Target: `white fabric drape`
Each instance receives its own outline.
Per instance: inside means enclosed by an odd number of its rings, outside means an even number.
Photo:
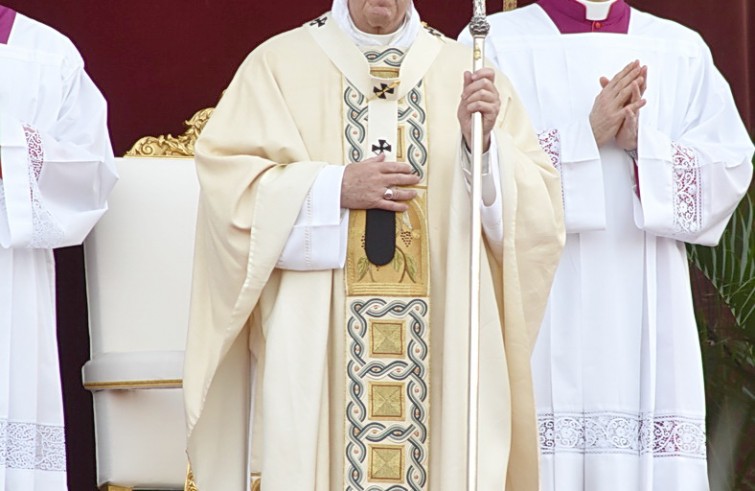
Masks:
[[[533,358],[542,460],[542,490],[697,491],[708,490],[705,443],[705,405],[702,368],[684,242],[714,245],[751,180],[752,143],[737,113],[728,85],[714,66],[708,49],[697,34],[679,25],[632,9],[628,35],[597,33],[562,35],[540,6],[534,5],[492,17],[487,54],[512,80],[523,99],[545,149],[561,173],[568,238]],[[646,107],[641,110],[636,178],[632,159],[614,144],[597,148],[588,119],[602,76],[611,77],[635,58],[649,67]]]
[[[95,222],[106,210],[105,199],[116,178],[106,126],[106,111],[104,99],[84,71],[82,60],[70,41],[51,29],[18,14],[8,44],[0,46],[0,72],[7,74],[0,83],[0,141],[3,178],[0,182],[0,491],[57,491],[66,489],[66,467],[63,410],[56,337],[53,248],[81,243]]]

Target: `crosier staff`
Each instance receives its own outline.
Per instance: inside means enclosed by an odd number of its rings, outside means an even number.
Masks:
[[[483,135],[482,114],[476,111],[472,116],[471,146],[472,158],[471,200],[470,277],[468,377],[467,460],[467,491],[477,491],[478,436],[479,418],[479,384],[480,292],[481,218],[480,210],[481,196],[481,175],[483,151]],[[485,40],[490,28],[486,16],[485,0],[473,0],[473,16],[469,26],[473,41],[473,73],[484,67],[484,48]]]

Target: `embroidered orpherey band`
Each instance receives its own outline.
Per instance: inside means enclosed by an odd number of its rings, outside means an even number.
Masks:
[[[672,143],[673,151],[673,164],[674,220],[678,233],[696,233],[702,229],[702,205],[701,172],[697,155],[694,150],[677,143]]]
[[[389,244],[393,250],[386,263],[371,261],[365,246],[366,214],[363,209],[350,211],[345,277],[346,297],[345,418],[344,489],[348,491],[424,491],[428,489],[430,380],[429,375],[430,348],[429,255],[427,240],[427,126],[422,80],[440,51],[443,42],[422,29],[406,54],[397,48],[360,49],[353,45],[336,24],[324,16],[308,25],[309,33],[343,75],[344,163],[356,163],[381,152],[389,160],[408,162],[420,178],[416,197],[408,202],[409,210],[396,215]]]
[[[706,459],[706,438],[704,418],[694,418],[670,415],[634,414],[615,412],[595,413],[580,413],[538,414],[538,423],[541,454],[545,455],[564,452],[585,454],[620,453],[635,455],[651,454],[655,457],[680,457]]]
[[[348,300],[347,327],[347,378],[345,485],[346,490],[425,490],[428,482],[429,346],[428,253],[426,235],[426,173],[427,153],[422,89],[421,83],[396,104],[390,113],[397,122],[394,138],[378,141],[384,148],[376,150],[393,152],[396,160],[409,162],[423,179],[417,188],[418,197],[410,203],[410,211],[396,216],[395,231],[395,251],[390,261],[382,266],[374,265],[365,252],[365,212],[351,212],[346,276]],[[376,148],[369,140],[369,124],[376,122],[370,97],[347,82],[344,97],[347,159],[358,161],[375,152]],[[368,51],[364,54],[370,63],[372,76],[396,77],[404,55],[400,50],[392,48],[384,51]],[[376,92],[390,97],[391,84],[381,84]]]

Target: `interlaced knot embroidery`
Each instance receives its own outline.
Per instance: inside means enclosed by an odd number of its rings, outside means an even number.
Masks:
[[[691,418],[678,416],[638,415],[607,413],[565,414],[538,414],[539,439],[541,451],[543,455],[563,452],[588,454],[611,453],[621,453],[637,455],[651,454],[655,457],[680,457],[706,459],[706,439],[704,419]]]
[[[677,143],[672,143],[673,151],[673,192],[674,220],[677,231],[681,233],[695,233],[700,231],[702,227],[702,206],[701,173],[697,155],[694,150]]]
[[[63,427],[59,426],[41,425],[0,420],[0,467],[12,469],[54,471],[63,473],[66,469],[65,440]]]

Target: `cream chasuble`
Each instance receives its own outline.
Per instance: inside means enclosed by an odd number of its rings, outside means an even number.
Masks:
[[[263,490],[428,490],[463,489],[465,476],[467,265],[470,202],[459,160],[461,139],[456,114],[465,69],[472,63],[469,49],[423,30],[409,49],[384,48],[359,50],[326,15],[262,44],[243,64],[197,144],[197,162],[201,191],[191,319],[184,384],[189,432],[189,456],[200,491],[249,489],[248,469]],[[529,359],[563,238],[559,182],[506,79],[498,75],[503,107],[495,136],[498,143],[504,217],[503,249],[483,255],[480,465],[480,489],[537,490],[537,443]],[[367,260],[363,243],[365,211],[351,210],[346,269],[298,272],[275,267],[313,181],[323,166],[360,161],[384,151],[389,160],[407,161],[422,178],[408,212],[396,215],[396,251],[391,263],[378,267]],[[492,259],[503,256],[504,266]]]

